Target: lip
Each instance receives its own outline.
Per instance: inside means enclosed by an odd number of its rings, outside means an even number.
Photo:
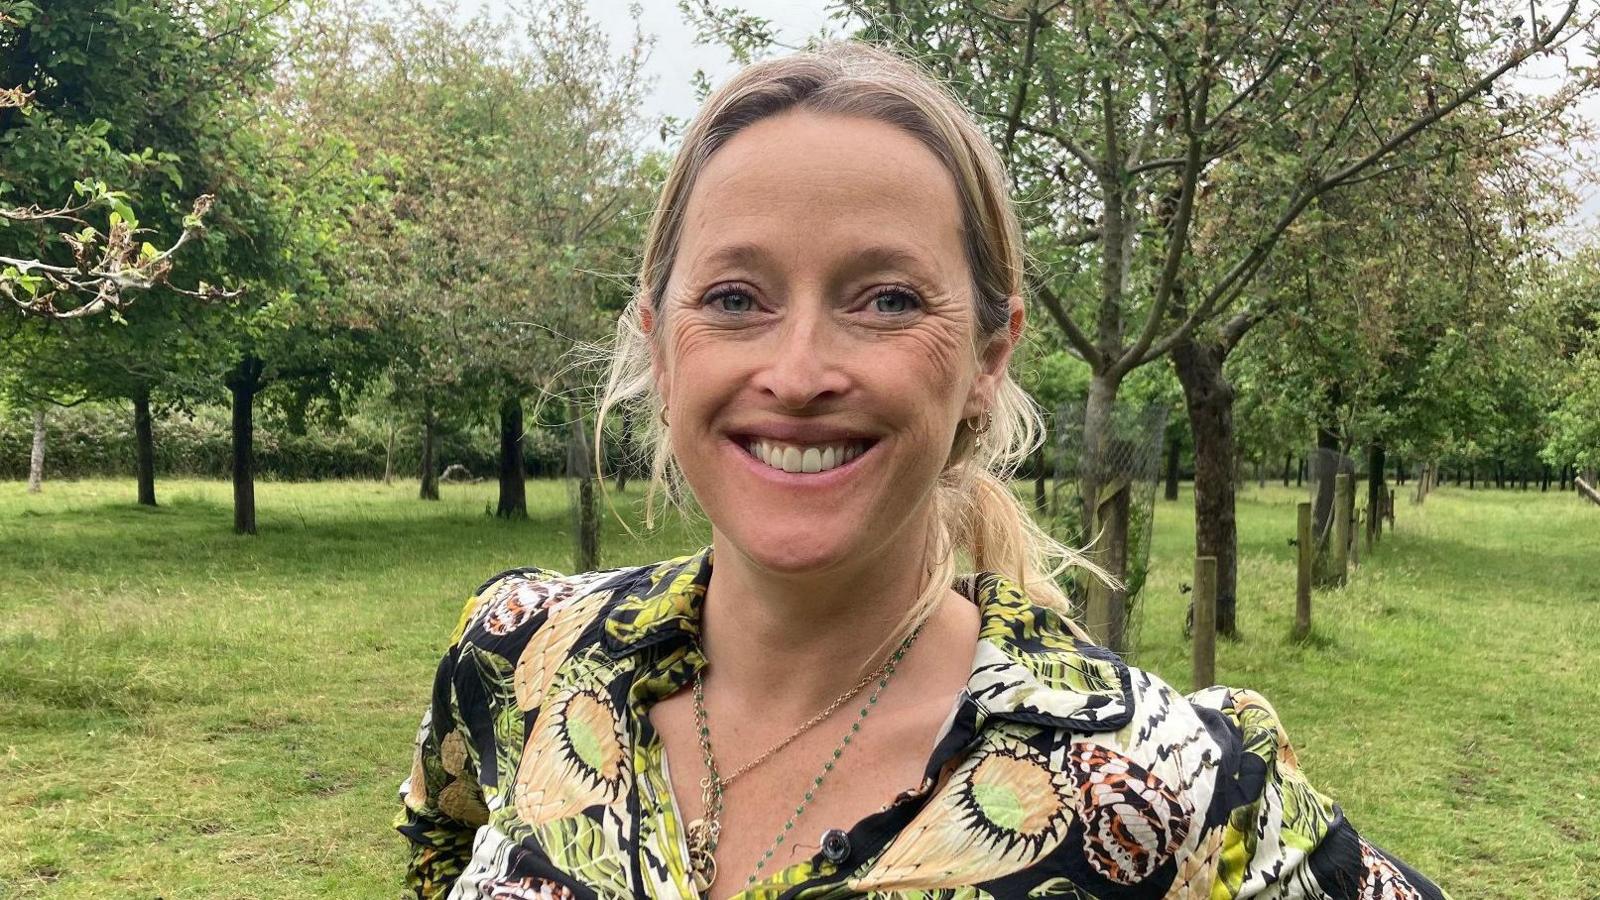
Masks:
[[[867,438],[869,446],[853,459],[828,471],[815,473],[792,473],[773,468],[754,456],[747,448],[746,442],[737,437],[731,437],[724,442],[731,453],[735,454],[755,476],[781,487],[809,489],[825,489],[842,483],[851,478],[865,460],[876,457],[874,453],[878,444],[877,439]]]

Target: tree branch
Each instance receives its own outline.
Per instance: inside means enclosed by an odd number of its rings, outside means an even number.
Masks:
[[[1003,142],[1005,158],[1009,160],[1014,150],[1015,140],[1026,102],[1036,54],[1036,41],[1042,22],[1039,14],[1030,8],[1028,16],[1023,59],[1021,69],[1016,76],[1017,89],[1006,123]]]
[[[1075,323],[1059,298],[1043,280],[1038,278],[1031,278],[1034,294],[1066,336],[1073,347],[1082,358],[1097,370],[1103,365],[1104,360],[1102,355],[1085,333]]]

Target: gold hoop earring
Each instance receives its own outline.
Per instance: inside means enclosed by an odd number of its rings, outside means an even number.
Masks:
[[[671,427],[667,417],[667,410],[665,405],[658,410],[658,417],[663,427]]]

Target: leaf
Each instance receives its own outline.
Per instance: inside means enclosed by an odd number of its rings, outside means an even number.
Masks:
[[[108,201],[112,207],[114,216],[120,216],[121,221],[125,222],[130,229],[136,229],[139,223],[131,207],[124,200],[111,196]]]

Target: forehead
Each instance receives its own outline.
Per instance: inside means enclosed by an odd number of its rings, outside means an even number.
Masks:
[[[681,249],[692,263],[746,263],[769,247],[802,245],[812,254],[830,249],[858,254],[868,248],[886,264],[920,257],[961,262],[962,228],[960,200],[955,181],[936,155],[912,135],[892,125],[869,119],[793,111],[762,120],[740,131],[712,156],[696,181],[686,209]]]

